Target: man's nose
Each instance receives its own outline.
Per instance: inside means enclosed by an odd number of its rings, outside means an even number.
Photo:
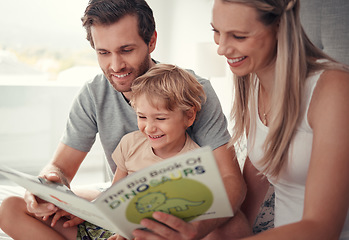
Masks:
[[[114,72],[120,72],[124,67],[125,69],[125,63],[123,58],[121,58],[123,57],[118,55],[114,55],[112,56],[111,65],[110,64],[111,68]]]

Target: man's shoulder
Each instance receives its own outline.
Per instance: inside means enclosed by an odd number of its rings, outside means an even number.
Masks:
[[[203,85],[206,85],[210,83],[208,79],[202,77],[196,74],[194,70],[190,69],[184,69],[189,72],[193,75],[195,76],[195,77],[198,81],[199,82]]]
[[[93,99],[99,99],[103,98],[105,100],[106,96],[108,98],[112,96],[115,96],[119,94],[119,92],[115,90],[109,82],[107,78],[101,73],[102,74],[98,74],[93,78],[85,83],[80,92],[80,94],[87,95],[88,95]]]
[[[91,79],[85,83],[85,86],[96,88],[108,87],[110,85],[107,79],[104,75],[103,73],[100,73],[96,75]]]

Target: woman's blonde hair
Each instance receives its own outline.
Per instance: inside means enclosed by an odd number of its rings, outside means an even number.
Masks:
[[[171,111],[177,108],[181,109],[184,112],[194,108],[195,112],[200,111],[202,103],[206,100],[206,96],[202,86],[197,80],[194,75],[183,69],[173,65],[167,64],[156,64],[155,66],[149,69],[146,73],[134,80],[131,87],[132,91],[131,104],[134,108],[137,103],[137,98],[142,95],[145,95],[149,101],[153,106],[157,106],[159,98],[161,100],[161,104],[167,109]]]
[[[300,115],[301,97],[306,78],[310,74],[321,69],[344,69],[344,65],[338,64],[331,58],[313,45],[306,35],[301,25],[299,14],[300,4],[299,0],[219,0],[224,2],[245,4],[256,9],[259,15],[259,19],[265,26],[278,26],[275,77],[271,102],[271,118],[269,126],[269,132],[264,145],[264,155],[259,163],[262,168],[262,172],[271,176],[278,176],[282,167],[287,160],[287,155],[293,135],[294,135]],[[253,72],[245,76],[234,76],[234,80],[235,97],[232,109],[231,116],[233,123],[233,127],[232,138],[230,144],[232,145],[239,141],[244,134],[246,129],[251,126],[249,133],[254,141],[254,136],[257,112],[255,112],[256,106],[254,101],[258,82],[257,77]],[[326,59],[329,61],[321,62],[317,61],[317,59]]]

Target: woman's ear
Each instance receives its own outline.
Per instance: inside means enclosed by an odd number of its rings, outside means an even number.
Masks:
[[[187,110],[185,114],[186,114],[187,118],[187,127],[190,127],[194,122],[196,118],[196,112],[197,114],[195,107],[192,107],[188,110]]]

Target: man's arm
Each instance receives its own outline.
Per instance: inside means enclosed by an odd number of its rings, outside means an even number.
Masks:
[[[60,182],[70,187],[70,183],[75,175],[85,157],[88,153],[77,150],[62,143],[59,143],[58,147],[55,153],[52,161],[41,171],[40,175],[46,177],[50,177],[55,174],[59,177],[59,182]]]

